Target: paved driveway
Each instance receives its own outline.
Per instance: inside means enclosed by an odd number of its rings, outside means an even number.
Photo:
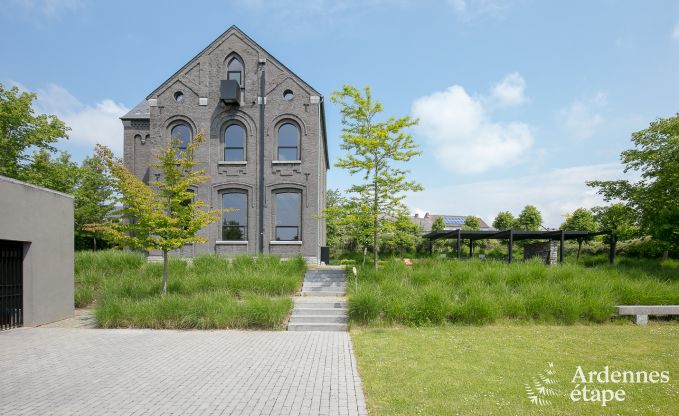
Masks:
[[[0,332],[0,415],[317,415],[366,415],[362,390],[348,333],[336,332],[167,331],[49,328],[23,328]]]

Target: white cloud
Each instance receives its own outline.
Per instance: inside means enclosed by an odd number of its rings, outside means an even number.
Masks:
[[[679,39],[679,22],[677,22],[674,27],[672,34],[672,38],[677,39]]]
[[[444,168],[452,172],[469,173],[479,173],[494,167],[513,163],[529,149],[534,141],[531,129],[527,124],[520,122],[501,123],[492,121],[488,112],[494,107],[508,105],[512,99],[515,104],[518,97],[523,97],[523,90],[525,83],[517,88],[517,79],[524,80],[517,74],[512,74],[498,85],[511,85],[507,88],[499,87],[505,95],[501,98],[495,97],[495,91],[488,97],[471,97],[460,85],[454,85],[443,91],[419,98],[412,104],[412,114],[421,121],[416,128],[417,134],[425,139],[433,147],[435,156]]]
[[[601,114],[607,105],[607,95],[603,92],[599,92],[591,97],[583,100],[576,100],[569,107],[562,109],[559,113],[559,117],[561,122],[574,137],[581,139],[586,139],[592,137],[595,133],[597,128],[605,122],[605,117]]]
[[[123,126],[119,118],[130,110],[127,107],[110,99],[104,99],[92,106],[83,104],[67,90],[63,87],[55,84],[48,84],[46,88],[37,90],[37,99],[34,105],[38,112],[48,114],[54,114],[68,125],[72,129],[68,134],[71,143],[85,147],[90,150],[98,143],[108,146],[118,155],[122,154],[123,140]],[[11,82],[23,90],[29,90],[17,82]]]
[[[493,88],[491,94],[492,101],[501,106],[511,106],[520,105],[528,101],[528,99],[524,94],[526,83],[523,77],[517,72],[513,72],[505,77],[502,81],[496,84]]]
[[[556,169],[538,174],[512,178],[469,183],[435,188],[427,188],[421,192],[410,194],[406,200],[409,207],[425,207],[418,210],[434,213],[476,215],[484,219],[490,225],[499,211],[508,211],[517,216],[526,204],[535,205],[543,214],[543,225],[556,229],[564,220],[565,215],[581,207],[590,208],[594,206],[606,204],[593,188],[587,187],[585,181],[601,179],[601,180],[626,178],[635,179],[629,174],[624,174],[621,164],[613,163]]]

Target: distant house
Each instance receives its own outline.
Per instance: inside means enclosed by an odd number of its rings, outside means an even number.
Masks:
[[[445,230],[454,230],[461,229],[463,226],[467,216],[465,215],[430,214],[428,211],[423,216],[416,213],[411,217],[411,221],[420,226],[425,233],[430,232],[432,228],[432,225],[438,217],[442,217],[445,224]],[[480,223],[480,230],[492,230],[493,228],[484,222],[485,221],[478,216]]]

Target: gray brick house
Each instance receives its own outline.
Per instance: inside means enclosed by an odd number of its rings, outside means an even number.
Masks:
[[[310,262],[317,262],[326,240],[325,221],[317,218],[325,206],[328,159],[323,98],[319,93],[239,29],[232,26],[150,94],[127,114],[121,117],[124,127],[124,160],[127,167],[146,183],[154,180],[157,174],[149,164],[154,162],[152,154],[176,137],[183,148],[201,130],[207,138],[195,155],[211,179],[192,191],[212,208],[236,208],[235,212],[224,214],[222,219],[200,231],[209,242],[185,247],[178,254],[216,253],[226,255],[247,254],[302,255]]]

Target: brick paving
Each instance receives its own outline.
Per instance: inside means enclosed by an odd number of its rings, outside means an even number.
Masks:
[[[116,330],[36,327],[0,332],[0,415],[343,415],[365,415],[367,411],[348,332],[289,332]]]

